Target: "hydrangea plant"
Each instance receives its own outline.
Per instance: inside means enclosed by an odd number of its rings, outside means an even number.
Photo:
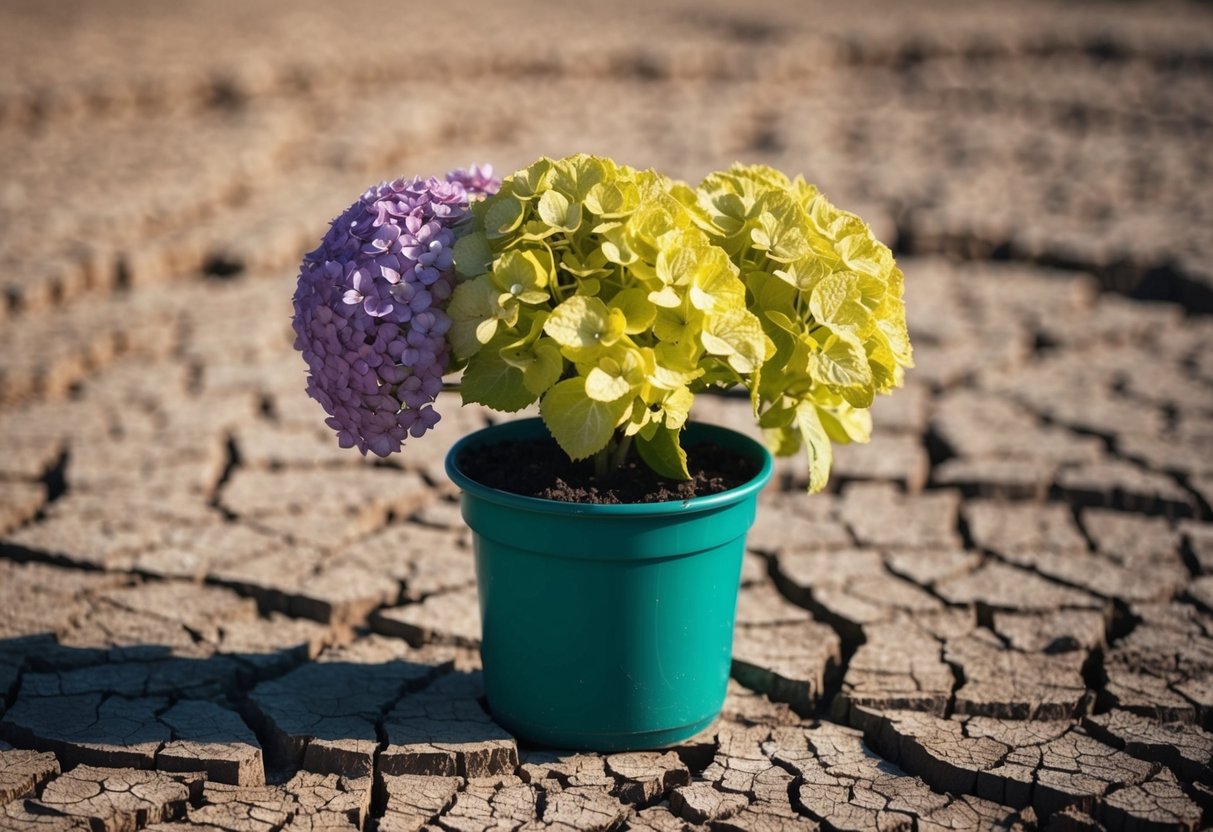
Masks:
[[[438,419],[431,406],[445,372],[461,370],[462,400],[513,413],[538,402],[543,422],[571,460],[593,458],[599,475],[621,464],[631,448],[659,475],[679,480],[690,477],[680,440],[695,394],[711,388],[745,387],[773,451],[785,455],[808,449],[811,491],[824,487],[832,461],[831,442],[868,441],[872,399],[900,385],[912,360],[902,300],[903,277],[889,251],[856,216],[834,208],[813,186],[762,166],[740,166],[706,177],[696,190],[652,171],[640,171],[600,157],[578,155],[559,160],[542,159],[497,183],[486,171],[453,172],[444,180],[387,183],[369,191],[334,223],[322,246],[305,259],[295,300],[297,342],[311,369],[308,391],[324,405],[342,444],[385,455],[398,449],[406,434],[421,435]]]

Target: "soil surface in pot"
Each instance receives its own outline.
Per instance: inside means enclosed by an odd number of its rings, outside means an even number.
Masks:
[[[600,479],[595,476],[592,459],[572,463],[551,438],[503,442],[462,453],[456,463],[470,478],[490,487],[520,495],[567,502],[603,504],[642,503],[678,501],[722,492],[744,484],[758,473],[759,467],[752,461],[712,443],[699,443],[687,446],[688,468],[693,478],[686,482],[660,478],[646,466],[633,451],[620,469]]]

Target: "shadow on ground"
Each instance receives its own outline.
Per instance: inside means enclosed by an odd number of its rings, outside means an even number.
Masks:
[[[513,771],[518,759],[515,740],[491,720],[485,708],[479,673],[456,670],[452,661],[427,662],[398,656],[381,660],[365,653],[328,652],[312,663],[297,651],[188,657],[165,645],[145,644],[98,650],[59,646],[49,634],[0,641],[0,660],[18,669],[7,699],[11,703],[0,722],[0,737],[15,746],[52,752],[67,766],[83,764],[177,771],[204,771],[213,781],[237,784],[262,783],[276,771],[293,772],[301,768],[356,777],[373,773],[472,776]],[[384,651],[406,652],[407,645],[376,641]]]

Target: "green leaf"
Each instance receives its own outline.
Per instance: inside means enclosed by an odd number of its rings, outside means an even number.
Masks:
[[[634,210],[640,202],[639,191],[634,183],[625,180],[611,183],[601,182],[593,186],[588,192],[585,199],[585,206],[596,215],[606,218],[615,218],[623,216]]]
[[[659,390],[670,391],[676,390],[687,385],[704,374],[704,369],[698,365],[698,347],[689,339],[679,343],[661,342],[653,349],[654,367],[647,380],[653,386]]]
[[[683,209],[679,211],[682,221],[671,211],[669,207],[682,208],[670,199],[671,206],[659,203],[643,203],[629,218],[624,227],[624,239],[628,250],[641,261],[651,264],[656,263],[662,252],[675,250],[680,248],[679,242],[665,236],[676,231],[690,222]]]
[[[780,329],[797,336],[803,332],[803,325],[798,321],[794,321],[781,311],[772,309],[765,312],[764,316],[773,323]]]
[[[718,172],[705,177],[699,187],[700,198],[699,204],[711,225],[727,238],[743,231],[752,215],[759,191],[755,182],[745,177],[740,177],[731,171],[726,173]]]
[[[785,283],[807,295],[811,292],[818,282],[831,273],[831,264],[821,257],[814,255],[810,255],[785,264],[783,269],[776,269],[773,274]]]
[[[485,214],[485,231],[487,238],[492,239],[503,237],[511,233],[521,225],[525,212],[525,205],[511,195],[502,192],[495,196],[490,198]]]
[[[559,348],[550,338],[540,336],[543,322],[546,317],[545,313],[536,316],[533,321],[531,333],[511,343],[506,344],[499,349],[499,353],[504,361],[523,372],[526,388],[536,395],[540,394],[557,381],[563,373],[564,360],[560,353]]]
[[[552,256],[546,248],[542,246],[538,248],[516,249],[508,251],[498,260],[491,275],[493,283],[500,291],[517,298],[523,303],[538,304],[546,302],[550,294],[546,291],[553,274]]]
[[[877,393],[887,393],[900,384],[901,366],[890,347],[887,338],[879,327],[873,330],[863,345],[873,374],[874,387]]]
[[[902,298],[904,285],[904,276],[899,268],[894,267],[888,272],[885,298],[878,310],[878,327],[884,334],[896,358],[897,363],[903,367],[913,367],[912,349],[907,332],[904,302]]]
[[[452,251],[455,271],[460,277],[469,278],[478,276],[488,271],[493,259],[493,253],[488,243],[487,237],[481,232],[474,232],[457,239]]]
[[[814,318],[819,322],[830,324],[832,329],[845,328],[863,335],[873,328],[874,320],[872,313],[883,299],[884,286],[878,279],[852,272],[834,272],[816,283],[810,296],[809,307]]]
[[[739,162],[733,164],[730,169],[730,174],[740,179],[748,180],[781,190],[787,190],[791,184],[787,176],[778,170],[766,165],[757,164],[745,165]]]
[[[786,457],[795,454],[803,445],[801,434],[795,426],[784,425],[763,429],[764,440],[767,445],[776,456]]]
[[[765,252],[770,259],[780,263],[790,263],[812,252],[806,232],[809,226],[808,220],[804,212],[783,187],[775,185],[764,177],[758,180],[761,193],[755,210],[759,212],[756,225],[751,231],[751,238],[755,249]]]
[[[796,410],[796,423],[807,451],[809,472],[809,493],[815,493],[824,488],[828,480],[832,463],[832,448],[829,437],[821,421],[816,405],[809,401],[804,401],[799,404]]]
[[[591,277],[578,280],[575,294],[590,297],[597,296],[601,288],[601,280]]]
[[[706,316],[700,342],[709,354],[725,357],[732,368],[742,374],[751,373],[765,361],[768,342],[756,317],[744,309],[730,308],[719,314]]]
[[[540,219],[536,218],[525,222],[520,229],[515,230],[510,236],[511,241],[515,243],[526,242],[542,242],[556,234],[558,230],[550,226]],[[498,244],[499,249],[503,244]]]
[[[521,199],[530,199],[547,188],[549,184],[553,165],[552,160],[546,157],[542,157],[526,168],[511,175],[508,179],[508,184],[513,193]],[[503,190],[507,184],[503,183]]]
[[[681,387],[669,393],[661,403],[661,412],[666,428],[681,429],[688,419],[694,396],[688,387]]]
[[[647,301],[655,307],[659,307],[663,309],[673,309],[681,306],[682,300],[677,291],[671,286],[666,286],[658,291],[649,292],[646,296]]]
[[[741,384],[753,378],[749,373],[745,378],[729,364],[726,359],[718,357],[705,355],[701,362],[705,372],[696,382],[695,391],[699,392],[711,388],[717,388],[726,389]]]
[[[564,361],[557,346],[548,339],[541,339],[533,349],[534,359],[523,368],[524,382],[528,390],[536,396],[540,395],[557,382],[563,373]]]
[[[601,233],[603,238],[599,248],[606,261],[618,265],[629,266],[637,262],[639,258],[637,253],[629,246],[627,228],[621,224]]]
[[[754,245],[754,249],[767,252],[767,256],[779,263],[789,263],[808,254],[809,246],[801,229],[793,224],[786,224],[765,210],[758,218],[758,227],[751,230],[750,237]]]
[[[638,334],[646,331],[651,327],[656,317],[657,310],[653,303],[648,299],[647,294],[643,289],[631,288],[618,292],[610,301],[610,306],[622,312],[627,322],[625,328],[626,334]]]
[[[636,448],[641,458],[647,466],[660,476],[670,479],[685,481],[691,479],[687,464],[687,457],[679,443],[679,431],[666,428],[659,428],[653,434],[651,439],[647,439],[642,435],[636,437]]]
[[[711,223],[699,202],[699,192],[682,181],[672,180],[669,186],[668,193],[690,213],[696,225],[704,230],[711,230]]]
[[[861,221],[854,215],[836,208],[823,195],[819,194],[807,205],[806,212],[811,224],[818,229],[820,233],[832,241],[836,241],[849,234],[855,232],[862,231],[864,227]]]
[[[656,366],[652,349],[640,349],[622,341],[594,356],[591,360],[577,363],[577,371],[586,378],[586,393],[592,398],[602,401],[613,401],[624,395],[641,392],[650,374]]]
[[[886,272],[891,265],[892,258],[891,251],[872,236],[866,225],[860,221],[860,228],[857,232],[838,240],[836,249],[847,267],[854,271],[878,278]]]
[[[695,335],[702,329],[703,314],[687,304],[680,303],[673,306],[659,308],[653,326],[653,332],[660,341],[674,343],[683,342],[692,343],[697,342]],[[652,294],[648,300],[653,301]]]
[[[571,202],[564,194],[553,190],[543,194],[538,203],[538,213],[543,222],[556,229],[571,233],[575,231],[581,225],[581,202]]]
[[[618,310],[610,310],[599,298],[576,295],[567,299],[554,309],[545,324],[544,331],[562,346],[576,348],[590,348],[611,346],[623,336],[627,318]]]
[[[541,415],[549,431],[558,444],[573,461],[589,457],[606,447],[617,425],[632,404],[626,397],[613,402],[602,402],[591,399],[585,392],[585,378],[578,377],[557,383],[544,396],[540,404]]]
[[[871,406],[875,393],[872,372],[862,346],[855,336],[845,331],[831,332],[820,349],[809,356],[808,369],[811,374],[843,397],[852,406],[862,408]]]
[[[617,363],[608,358],[603,360],[588,373],[585,378],[585,393],[592,399],[602,402],[613,402],[626,395],[631,391],[632,386]]]
[[[551,186],[576,201],[584,200],[592,188],[607,177],[608,162],[612,168],[614,163],[585,154],[577,154],[555,162],[552,173]]]
[[[805,181],[802,175],[797,175],[790,185],[789,192],[807,213],[809,205],[817,198],[820,192],[816,186]]]
[[[467,358],[478,352],[496,331],[498,319],[497,292],[487,274],[457,285],[447,307],[447,313],[452,322],[447,337],[457,357]],[[478,334],[490,330],[488,337],[481,340]]]
[[[843,404],[833,408],[818,407],[818,414],[829,437],[835,442],[846,444],[853,442],[866,443],[870,441],[872,428],[871,410],[867,409],[856,409]]]
[[[610,271],[606,268],[608,261],[600,249],[593,250],[582,260],[575,251],[570,248],[561,256],[560,269],[578,278],[585,279],[607,275]]]
[[[721,249],[712,247],[703,252],[693,276],[689,294],[692,305],[705,312],[729,309],[743,309],[745,305],[745,286],[738,277],[736,269]]]
[[[661,249],[656,258],[656,275],[664,286],[669,287],[679,286],[684,287],[689,286],[693,281],[699,268],[702,256],[700,249],[708,249],[706,245],[694,248],[689,245],[670,245]],[[678,242],[687,242],[686,237]]]
[[[796,310],[797,291],[794,287],[777,276],[761,272],[749,272],[742,278],[753,300],[749,308],[762,319],[767,311],[774,311],[785,317],[795,314],[799,321],[799,315]]]
[[[461,379],[460,386],[463,404],[478,403],[502,412],[516,412],[536,401],[537,394],[531,392],[525,384],[523,371],[505,361],[497,349],[489,348],[480,350],[470,359]]]
[[[758,424],[763,428],[779,428],[792,426],[796,416],[795,403],[785,397],[760,415]]]

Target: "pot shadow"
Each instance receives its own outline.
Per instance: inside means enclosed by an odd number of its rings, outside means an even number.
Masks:
[[[357,777],[379,772],[469,776],[468,759],[484,760],[510,774],[518,762],[516,741],[490,718],[478,672],[456,669],[453,661],[415,661],[403,656],[348,655],[339,647],[311,660],[306,646],[255,653],[222,653],[193,657],[162,643],[88,649],[61,645],[52,633],[0,639],[0,739],[16,748],[54,752],[64,770],[82,764],[177,771],[202,770],[210,780],[233,783],[282,782],[301,769]]]

